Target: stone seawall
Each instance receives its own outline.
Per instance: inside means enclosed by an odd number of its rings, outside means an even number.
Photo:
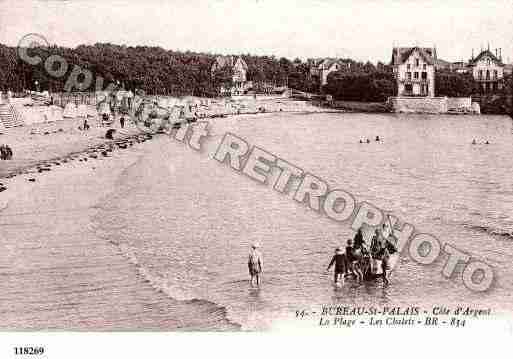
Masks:
[[[402,113],[429,113],[433,114],[456,113],[479,113],[473,105],[470,97],[453,98],[447,97],[390,97],[388,103],[392,106],[393,112]]]

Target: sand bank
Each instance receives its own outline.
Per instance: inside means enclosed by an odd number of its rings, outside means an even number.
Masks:
[[[0,193],[0,242],[4,252],[0,257],[0,328],[8,330],[193,330],[226,329],[233,330],[239,327],[226,320],[224,308],[202,301],[187,302],[174,300],[155,288],[142,277],[137,268],[109,240],[98,235],[94,220],[99,210],[98,203],[107,200],[116,187],[116,182],[126,169],[137,162],[151,142],[146,142],[150,137],[139,133],[133,128],[123,131],[115,141],[103,139],[104,129],[93,128],[90,132],[76,131],[77,121],[47,125],[43,134],[30,134],[34,127],[11,129],[7,141],[15,150],[16,161],[1,161],[2,173],[10,175],[0,181],[8,189]]]

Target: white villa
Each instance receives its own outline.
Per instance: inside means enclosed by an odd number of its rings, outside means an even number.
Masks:
[[[350,68],[350,63],[339,59],[329,58],[324,59],[320,59],[310,60],[310,75],[319,79],[319,83],[321,87],[327,84],[327,79],[329,74],[343,69],[344,68]]]
[[[244,93],[249,85],[250,85],[247,80],[247,76],[248,66],[242,57],[226,56],[218,56],[215,60],[211,67],[211,71],[212,77],[216,71],[225,67],[229,67],[233,72],[233,87],[230,89],[224,89],[223,92],[232,94],[233,95],[239,95]]]
[[[435,68],[437,57],[435,48],[409,47],[397,47],[393,49],[391,64],[397,81],[397,96],[402,97],[408,96],[423,97],[435,97]]]
[[[476,58],[472,58],[469,64],[472,70],[474,81],[476,81],[483,92],[494,92],[499,90],[503,87],[504,71],[505,66],[502,62],[501,55],[495,55],[489,50],[483,50]]]

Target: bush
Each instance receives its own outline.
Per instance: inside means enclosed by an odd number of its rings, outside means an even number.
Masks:
[[[328,83],[324,86],[323,91],[327,94],[332,95],[334,99],[339,100],[354,101],[377,102],[384,102],[389,96],[394,96],[396,89],[395,80],[392,73],[383,71],[359,72],[350,72],[341,71],[332,73],[328,77]]]
[[[435,73],[435,82],[436,96],[459,97],[467,97],[471,95],[476,92],[474,81],[471,74],[462,74],[451,72],[444,71],[440,71]]]

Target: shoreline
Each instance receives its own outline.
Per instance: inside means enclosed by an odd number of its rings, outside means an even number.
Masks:
[[[71,330],[75,331],[142,330],[239,330],[240,326],[226,319],[226,310],[213,303],[198,300],[182,301],[173,299],[146,279],[137,264],[130,261],[118,246],[99,234],[95,217],[101,214],[102,201],[107,200],[116,189],[117,182],[128,168],[136,164],[148,149],[146,139],[126,146],[125,151],[113,150],[108,157],[99,156],[88,161],[69,161],[48,171],[33,173],[24,173],[10,179],[9,190],[0,194],[6,202],[3,207],[0,203],[2,234],[1,241],[6,253],[0,260],[0,270],[4,279],[0,284],[0,316],[2,320],[0,330]],[[29,176],[34,177],[34,182],[27,182]]]

